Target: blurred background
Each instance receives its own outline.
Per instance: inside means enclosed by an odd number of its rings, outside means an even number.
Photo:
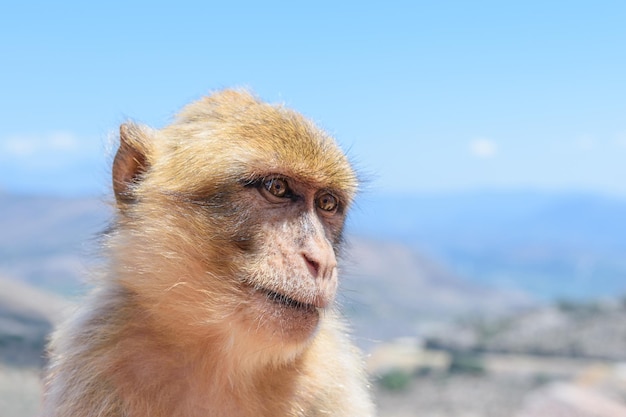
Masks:
[[[355,341],[365,352],[381,417],[483,417],[626,416],[626,402],[626,8],[620,1],[496,1],[328,2],[284,2],[116,1],[91,3],[62,1],[3,2],[0,24],[0,415],[10,417],[34,417],[39,407],[42,352],[49,330],[88,290],[89,268],[97,263],[97,236],[111,217],[109,171],[119,124],[130,119],[156,127],[164,126],[181,106],[213,90],[247,86],[266,101],[285,104],[305,114],[336,137],[360,171],[365,184],[349,222],[340,304],[343,312],[353,324]]]

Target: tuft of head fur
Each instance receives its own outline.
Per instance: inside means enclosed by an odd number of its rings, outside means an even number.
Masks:
[[[297,113],[279,106],[274,106],[261,102],[246,91],[225,90],[189,104],[177,115],[173,123],[159,132],[132,125],[126,128],[134,145],[145,150],[150,180],[144,187],[163,192],[194,193],[200,194],[218,190],[221,185],[243,181],[279,171],[307,183],[341,190],[349,203],[353,198],[358,186],[358,180],[345,155],[331,137]]]

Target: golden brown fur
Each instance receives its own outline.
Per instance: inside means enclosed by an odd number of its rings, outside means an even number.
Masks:
[[[120,146],[113,165],[113,186],[118,206],[113,228],[107,237],[108,271],[76,315],[56,332],[51,343],[43,416],[48,417],[87,417],[366,416],[374,415],[359,354],[346,338],[344,326],[332,307],[338,280],[335,255],[340,246],[345,215],[358,185],[355,173],[333,140],[295,112],[263,103],[246,92],[226,90],[186,106],[172,124],[159,131],[127,123],[120,128]]]

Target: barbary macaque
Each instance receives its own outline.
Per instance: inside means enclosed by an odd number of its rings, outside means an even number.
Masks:
[[[325,416],[366,417],[375,415],[360,354],[350,342],[334,304],[338,284],[337,255],[341,246],[344,221],[358,186],[357,175],[333,139],[295,111],[264,103],[246,91],[224,90],[190,104],[181,111],[170,125],[158,130],[130,123],[122,125],[112,172],[116,208],[113,222],[105,237],[106,270],[75,315],[55,332],[49,347],[50,363],[45,380],[44,417],[231,417]]]

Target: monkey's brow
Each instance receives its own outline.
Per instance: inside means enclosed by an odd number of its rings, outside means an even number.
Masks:
[[[229,196],[228,191],[205,191],[202,190],[198,191],[181,192],[171,191],[162,192],[162,194],[174,202],[185,203],[210,207],[222,207]]]
[[[270,179],[281,179],[285,181],[289,184],[294,181],[292,178],[283,175],[277,174],[267,174],[269,175],[264,175],[252,178],[249,178],[238,181],[243,187],[250,188],[258,188],[262,187],[265,182]]]
[[[238,182],[243,186],[246,187],[256,187],[261,185],[262,183],[268,176],[259,176],[255,177],[242,179]]]

